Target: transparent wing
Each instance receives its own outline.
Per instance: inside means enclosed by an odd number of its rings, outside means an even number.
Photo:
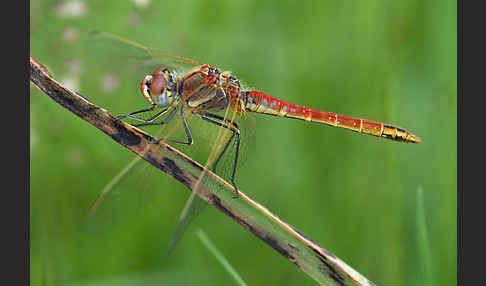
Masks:
[[[127,219],[135,216],[142,211],[149,205],[162,200],[167,193],[163,186],[167,184],[168,177],[157,169],[137,156],[135,156],[125,166],[121,167],[118,172],[107,182],[92,205],[88,222],[89,228],[95,231],[112,228]],[[166,125],[157,126],[151,130],[145,130],[155,137],[172,138],[180,141],[185,140],[181,120],[178,116],[174,116],[173,120]]]
[[[162,65],[173,70],[180,71],[204,64],[188,57],[174,55],[148,47],[141,44],[110,33],[96,31],[91,33],[87,46],[88,52],[97,55],[97,59],[102,63],[106,62],[105,68],[115,65],[119,71],[124,71],[126,66],[133,70],[133,66],[138,66],[138,69],[151,72]]]
[[[186,203],[180,215],[178,223],[170,241],[168,247],[167,251],[167,255],[170,255],[179,241],[186,230],[190,224],[203,209],[206,203],[192,191],[191,194]]]
[[[239,120],[236,110],[229,107],[224,114],[222,122],[227,122],[229,128],[224,128],[216,125],[219,131],[206,164],[206,168],[216,173],[228,182],[232,180],[234,164],[237,163],[237,170],[243,166],[246,161],[248,153],[251,153],[255,145],[254,136],[255,126],[255,122],[253,117],[246,115]],[[186,203],[180,216],[178,224],[169,244],[168,249],[168,255],[173,251],[180,239],[191,223],[202,211],[207,203],[197,196],[195,192],[192,192]],[[236,134],[234,137],[230,127],[236,127],[240,132],[240,141],[238,145]],[[204,172],[198,180],[204,180]],[[236,163],[236,152],[238,152],[238,160]],[[219,189],[213,188],[214,193]]]

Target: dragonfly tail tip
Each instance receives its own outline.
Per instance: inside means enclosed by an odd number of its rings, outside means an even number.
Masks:
[[[406,142],[415,143],[421,143],[422,141],[419,137],[414,135],[410,133],[409,133],[406,139]]]

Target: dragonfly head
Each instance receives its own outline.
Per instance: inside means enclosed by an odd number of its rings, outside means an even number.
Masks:
[[[143,79],[141,83],[141,91],[144,97],[150,104],[155,105],[162,107],[166,107],[172,104],[176,98],[177,93],[176,90],[176,83],[174,80],[172,75],[167,68],[162,67],[157,69],[150,75],[146,75]]]

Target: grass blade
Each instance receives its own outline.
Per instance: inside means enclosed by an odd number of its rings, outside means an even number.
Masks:
[[[237,272],[231,265],[223,255],[216,247],[211,241],[204,231],[201,229],[197,229],[196,234],[201,241],[205,246],[216,258],[235,281],[238,285],[247,285],[241,277]]]
[[[428,232],[426,224],[425,209],[424,204],[423,191],[420,185],[417,191],[417,233],[418,255],[418,278],[417,285],[432,285],[432,265],[431,260],[430,245],[428,237]]]

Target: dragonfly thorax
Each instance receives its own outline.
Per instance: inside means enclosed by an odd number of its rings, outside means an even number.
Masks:
[[[239,114],[244,113],[244,105],[242,100],[241,87],[239,81],[228,72],[223,72],[216,68],[208,65],[203,65],[188,73],[182,78],[180,86],[182,87],[180,91],[181,98],[187,106],[194,110],[200,110],[215,112],[221,111],[228,107],[236,108]]]
[[[172,74],[165,68],[162,67],[157,69],[150,75],[146,75],[143,79],[141,83],[141,91],[144,97],[150,104],[155,105],[161,107],[166,107],[173,103],[177,96],[176,86],[177,86],[176,82],[173,78]]]

